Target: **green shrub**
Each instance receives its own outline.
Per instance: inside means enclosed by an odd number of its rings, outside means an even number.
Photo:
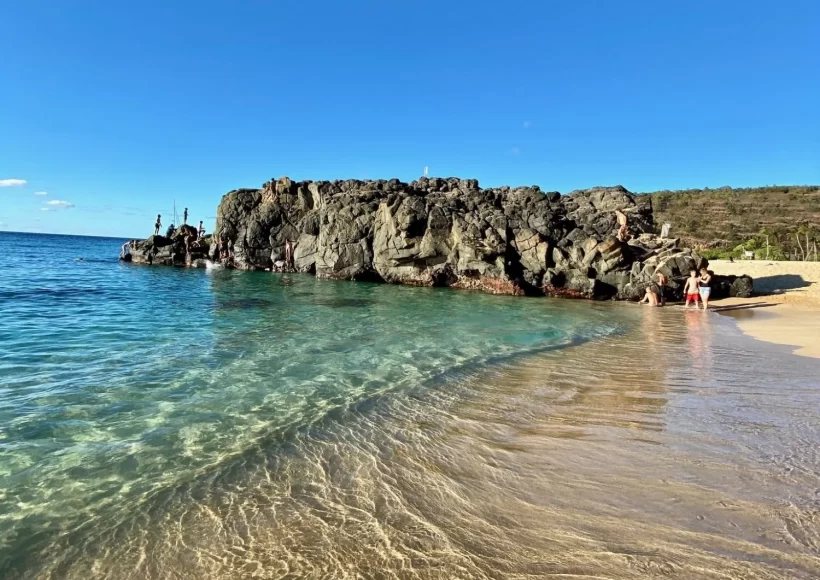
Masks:
[[[717,249],[713,249],[703,250],[699,252],[701,256],[708,260],[727,260],[731,257],[737,257],[733,250],[729,249],[723,249],[719,248]]]

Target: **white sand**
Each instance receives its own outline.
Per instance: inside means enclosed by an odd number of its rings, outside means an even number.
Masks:
[[[743,332],[758,339],[774,343],[795,346],[795,354],[820,358],[820,262],[771,261],[757,260],[729,262],[722,260],[710,261],[710,268],[717,274],[730,275],[748,274],[754,278],[755,296],[748,299],[726,299],[713,302],[717,309],[732,307],[724,313],[734,316]]]
[[[766,296],[766,301],[776,303],[803,304],[809,306],[820,307],[820,262],[775,261],[755,260],[729,262],[724,260],[710,261],[709,266],[716,274],[729,275],[749,274],[754,280],[755,293]]]

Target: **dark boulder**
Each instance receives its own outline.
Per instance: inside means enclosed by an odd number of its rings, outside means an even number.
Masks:
[[[753,279],[747,275],[737,276],[731,285],[730,292],[730,297],[750,298],[754,291]]]

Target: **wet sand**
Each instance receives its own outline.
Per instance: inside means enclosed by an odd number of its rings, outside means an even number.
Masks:
[[[760,340],[792,347],[794,355],[820,358],[820,307],[816,308],[786,304],[770,304],[737,299],[715,302],[721,309],[720,313],[727,315],[736,320],[740,329],[748,335]],[[727,310],[721,310],[728,306]]]
[[[717,274],[731,275],[748,274],[755,279],[755,296],[747,299],[732,298],[712,302],[716,310],[735,319],[743,332],[760,340],[791,346],[795,355],[820,357],[820,278],[820,262],[784,262],[757,260],[729,262],[722,260],[710,261],[710,268]]]
[[[81,540],[68,538],[40,578],[421,578],[530,579],[539,578],[612,579],[656,578],[703,579],[812,579],[820,577],[820,392],[816,389],[820,361],[791,356],[786,348],[764,344],[741,335],[730,320],[710,313],[633,307],[640,327],[629,333],[461,375],[406,396],[387,397],[362,404],[287,441],[271,441],[220,470],[153,500],[148,509],[111,529],[93,529]]]

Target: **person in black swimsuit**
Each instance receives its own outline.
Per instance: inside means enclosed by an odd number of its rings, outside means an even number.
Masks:
[[[708,308],[708,304],[711,292],[711,286],[712,276],[708,271],[706,267],[702,267],[700,270],[699,286],[698,290],[703,304],[703,309],[705,312]]]

